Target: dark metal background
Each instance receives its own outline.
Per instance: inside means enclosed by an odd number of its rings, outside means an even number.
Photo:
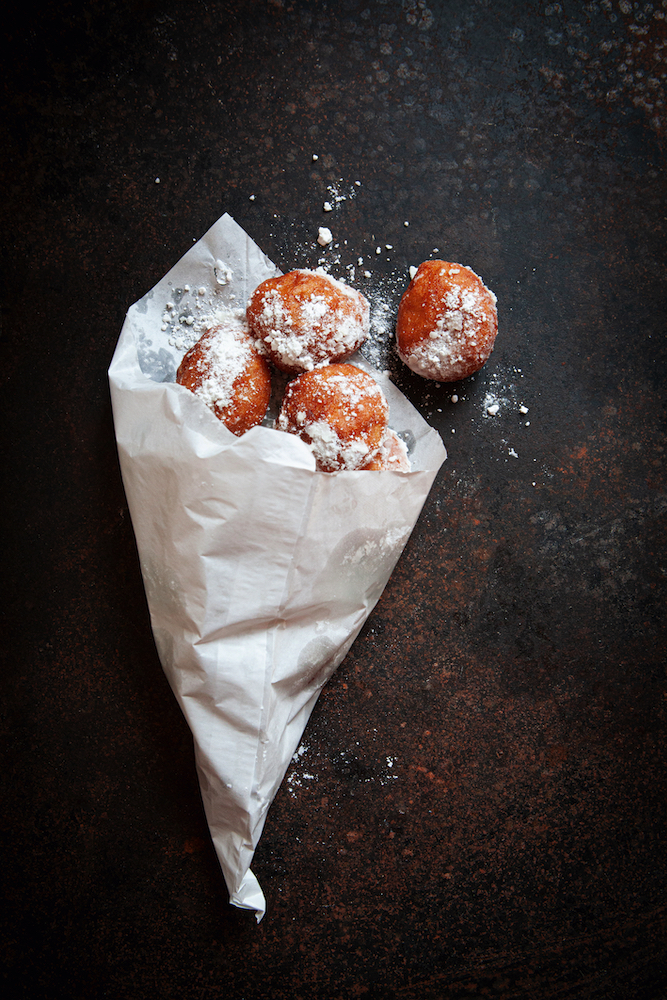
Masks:
[[[366,998],[579,998],[659,1000],[665,996],[665,701],[665,273],[666,6],[664,2],[379,2],[128,2],[14,6],[5,26],[3,180],[3,654],[3,974],[13,997],[151,1000]],[[378,332],[371,348],[444,439],[450,453],[399,566],[352,651],[323,694],[269,818],[253,866],[269,901],[264,923],[229,907],[201,809],[189,738],[154,651],[115,449],[106,374],[124,314],[226,210],[283,270],[318,262],[317,226],[328,224],[339,245],[327,251],[335,275],[364,257],[355,281],[391,319],[412,264],[436,255],[472,266],[498,295],[501,331],[485,370],[453,388],[431,385],[406,373]],[[326,217],[321,206],[333,194],[346,195]],[[485,397],[502,401],[497,417],[485,414]]]

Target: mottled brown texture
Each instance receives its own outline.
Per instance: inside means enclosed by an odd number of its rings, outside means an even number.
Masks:
[[[666,605],[667,547],[665,384],[666,229],[664,9],[660,3],[377,2],[95,0],[17,8],[5,23],[2,233],[3,527],[1,979],[11,1000],[349,1000],[665,1000],[667,955]],[[372,334],[364,348],[442,434],[450,453],[387,588],[340,669],[326,686],[272,808],[253,865],[269,902],[263,923],[230,907],[200,805],[190,736],[157,660],[115,447],[106,373],[125,313],[226,210],[282,270],[328,263],[335,276],[351,275],[374,309]],[[389,345],[410,266],[434,256],[463,262],[497,294],[502,325],[491,359],[477,375],[450,386],[431,385],[406,370]],[[327,251],[315,242],[324,223],[335,236]]]

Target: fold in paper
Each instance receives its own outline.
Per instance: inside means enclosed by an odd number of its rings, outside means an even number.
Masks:
[[[297,437],[261,425],[236,438],[193,393],[172,381],[188,343],[187,332],[221,309],[242,308],[259,282],[279,272],[239,226],[225,214],[148,294],[128,310],[109,372],[115,428],[123,481],[136,539],[155,641],[163,669],[191,730],[200,787],[209,828],[233,906],[255,910],[258,922],[266,910],[263,893],[250,867],[269,809],[296,749],[321,688],[342,661],[383,590],[415,524],[446,452],[440,438],[385,376],[369,368],[359,356],[352,360],[375,375],[390,403],[390,424],[409,444],[413,472],[317,472],[311,450]]]

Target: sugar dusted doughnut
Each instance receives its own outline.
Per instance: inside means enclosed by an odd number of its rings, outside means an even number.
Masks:
[[[245,324],[238,321],[228,321],[205,332],[198,342],[185,355],[178,369],[176,381],[201,397],[230,431],[239,436],[262,421],[266,413],[271,391],[271,375],[268,363],[258,352],[248,334]]]
[[[496,297],[472,270],[459,264],[433,260],[421,264],[399,304],[396,332],[399,357],[417,374],[436,381],[451,382],[466,378],[481,368],[491,353],[497,333],[497,318]]]
[[[251,296],[247,310],[247,318],[251,334],[262,343],[268,356],[278,369],[291,374],[309,371],[322,363],[343,361],[356,351],[369,334],[370,305],[361,293],[319,269],[312,271],[301,269],[262,282]]]
[[[384,440],[389,409],[384,393],[373,377],[351,364],[332,364],[319,367],[296,378],[288,384],[276,425],[278,429],[300,436],[312,449],[318,470],[326,472],[363,469],[379,455]]]
[[[411,465],[406,445],[392,429],[387,428],[379,451],[375,458],[365,465],[363,469],[375,471],[394,471],[407,472],[411,471]]]

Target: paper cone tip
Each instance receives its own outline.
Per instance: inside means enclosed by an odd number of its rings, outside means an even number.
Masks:
[[[256,919],[259,924],[266,911],[266,903],[265,898],[257,880],[250,869],[245,874],[238,891],[230,895],[230,903],[236,907],[244,909],[255,910]]]

